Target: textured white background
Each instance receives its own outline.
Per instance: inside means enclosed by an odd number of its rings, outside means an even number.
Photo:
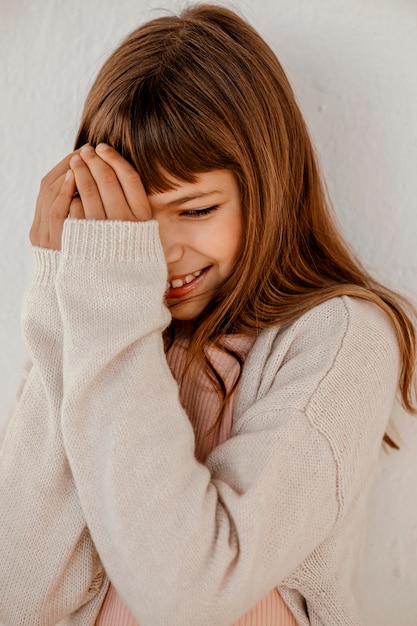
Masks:
[[[340,226],[367,267],[386,282],[417,300],[417,0],[247,0],[233,4],[253,23],[277,52],[292,82],[316,144]],[[31,261],[27,236],[41,176],[71,150],[83,102],[89,85],[108,53],[133,27],[155,15],[160,6],[173,10],[182,4],[168,0],[71,0],[19,0],[13,3],[0,0],[0,103],[1,119],[0,152],[0,289],[0,415],[4,414],[11,399],[25,351],[20,337],[19,320],[21,298],[31,273]],[[397,423],[403,439],[402,452],[382,456],[371,503],[370,528],[362,591],[366,626],[415,626],[417,622],[417,501],[415,481],[417,470],[417,421],[397,409]]]

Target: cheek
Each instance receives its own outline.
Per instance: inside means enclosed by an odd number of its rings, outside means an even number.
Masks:
[[[227,232],[227,246],[229,259],[231,263],[235,263],[239,255],[242,245],[244,231],[243,228],[243,219],[240,213],[235,219],[229,221],[229,224],[225,225],[225,235]]]
[[[242,234],[241,229],[237,229],[235,224],[225,223],[220,229],[218,228],[213,231],[210,236],[207,236],[205,243],[206,248],[212,258],[217,260],[220,264],[233,265],[241,248]]]

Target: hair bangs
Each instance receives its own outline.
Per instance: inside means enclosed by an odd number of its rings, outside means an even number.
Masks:
[[[235,169],[236,165],[218,142],[218,128],[221,122],[212,115],[210,119],[195,112],[164,89],[153,89],[149,86],[145,94],[142,88],[132,104],[130,123],[130,136],[129,157],[137,170],[148,193],[167,191],[173,187],[173,179],[194,183],[197,174],[218,169],[231,168]]]
[[[231,134],[216,112],[206,106],[190,106],[190,102],[177,94],[182,89],[178,85],[176,90],[167,88],[162,77],[151,76],[141,81],[129,98],[120,98],[114,97],[108,102],[102,102],[93,119],[89,120],[88,133],[79,133],[76,148],[87,142],[96,145],[101,142],[106,142],[122,154],[137,170],[148,194],[167,191],[173,188],[176,180],[195,183],[197,174],[218,169],[230,169],[237,171],[239,167],[227,148],[226,142],[219,142],[219,129],[223,128],[223,136]]]

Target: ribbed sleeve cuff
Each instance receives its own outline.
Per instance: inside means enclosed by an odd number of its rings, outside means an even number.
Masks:
[[[127,221],[97,220],[82,220],[68,218],[64,224],[62,243],[62,255],[66,258],[75,257],[80,260],[121,262],[152,261],[163,256],[162,246],[160,241],[157,221],[153,220],[137,222]]]
[[[35,265],[35,270],[33,280],[35,284],[48,286],[49,285],[53,285],[55,280],[61,255],[61,251],[34,246],[32,249]]]

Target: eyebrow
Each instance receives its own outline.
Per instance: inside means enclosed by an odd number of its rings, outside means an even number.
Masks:
[[[214,189],[216,190],[211,190],[207,192],[198,192],[177,198],[168,202],[166,206],[176,206],[184,204],[192,200],[203,198],[217,194],[224,193],[224,190],[218,189]]]

